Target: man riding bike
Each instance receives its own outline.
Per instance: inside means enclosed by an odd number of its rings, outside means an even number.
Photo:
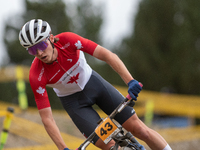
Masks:
[[[142,89],[137,80],[134,79],[118,56],[105,48],[90,40],[84,38],[72,32],[67,32],[61,33],[55,36],[51,34],[51,29],[48,23],[40,19],[33,19],[25,24],[20,31],[19,36],[20,43],[30,54],[35,56],[30,69],[29,78],[30,84],[34,94],[36,103],[43,123],[46,130],[58,148],[60,150],[66,150],[68,149],[53,118],[51,109],[46,89],[46,86],[52,87],[59,98],[63,106],[79,130],[87,137],[94,131],[97,125],[97,122],[100,118],[96,111],[92,107],[93,104],[97,104],[106,114],[110,114],[120,103],[124,98],[113,86],[106,81],[87,64],[83,51],[109,64],[120,76],[129,87],[128,92],[132,98],[136,100],[139,93]],[[150,148],[154,150],[171,150],[171,149],[165,140],[156,132],[145,125],[137,116],[134,109],[131,107],[126,107],[122,112],[115,117],[115,120],[119,122],[126,130],[131,132],[135,136],[147,143]],[[96,146],[104,150],[109,150],[114,145],[114,141],[112,141],[106,145],[97,136],[93,142]],[[141,144],[140,147],[144,147]]]

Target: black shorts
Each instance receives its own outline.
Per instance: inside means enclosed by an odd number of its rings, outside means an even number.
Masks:
[[[97,112],[93,109],[92,105],[96,104],[102,110],[107,114],[109,115],[121,102],[124,98],[112,85],[102,78],[99,74],[94,71],[93,70],[91,77],[83,90],[83,91],[67,96],[63,97],[60,97],[60,99],[64,108],[80,131],[84,135],[87,137],[93,132],[98,124],[96,123],[99,121],[100,117]],[[135,113],[135,110],[131,107],[128,106],[113,118],[119,123],[122,124]],[[95,143],[98,139],[98,137],[96,137],[93,142]]]

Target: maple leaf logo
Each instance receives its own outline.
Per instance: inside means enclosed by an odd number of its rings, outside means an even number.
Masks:
[[[74,81],[77,85],[78,82],[77,81],[79,78],[79,73],[76,75],[71,77],[69,81],[68,80],[67,84],[70,83],[72,84]]]
[[[79,49],[83,48],[81,41],[78,40],[76,44],[75,42],[75,46],[78,48],[76,49]]]
[[[43,88],[39,86],[39,87],[36,91],[37,93],[42,94],[42,97],[45,91],[45,89],[43,89]]]

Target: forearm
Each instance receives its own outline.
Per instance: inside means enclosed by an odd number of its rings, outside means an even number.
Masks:
[[[93,56],[103,61],[104,61],[112,67],[120,76],[126,84],[132,80],[133,78],[132,76],[124,64],[117,55],[106,49],[99,45],[98,45],[95,50],[93,54]]]
[[[112,70],[115,70],[120,76],[126,84],[134,78],[132,76],[124,64],[119,58],[116,54],[112,54],[112,58],[108,59],[107,63],[114,69]]]
[[[46,130],[49,135],[58,148],[60,150],[62,150],[67,147],[65,144],[63,139],[57,126],[54,120],[52,119],[47,119],[43,120],[43,123]]]
[[[40,109],[39,112],[40,115],[45,128],[47,132],[51,138],[58,148],[60,150],[64,150],[62,149],[66,148],[66,146],[62,137],[61,136],[60,132],[54,120],[51,109],[52,108],[48,107],[46,108]]]

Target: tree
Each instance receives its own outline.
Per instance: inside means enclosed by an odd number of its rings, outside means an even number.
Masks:
[[[79,3],[77,3],[76,10],[76,12],[74,16],[71,17],[73,17],[74,25],[71,29],[78,34],[95,42],[100,44],[101,42],[100,38],[99,37],[99,31],[100,31],[103,20],[102,17],[102,12],[103,8],[100,6],[98,6],[98,7],[92,4],[91,0],[86,0],[82,1],[79,1]]]
[[[73,25],[71,28],[71,30],[80,35],[97,43],[101,45],[100,32],[101,26],[103,22],[102,11],[103,9],[101,5],[98,5],[98,7],[94,5],[93,5],[91,0],[85,0],[83,1],[79,1],[76,6],[76,13],[72,16],[73,20]],[[91,67],[95,69],[99,67],[99,65],[96,61],[96,59],[92,57],[87,54],[85,54],[87,61],[91,66]]]
[[[124,52],[119,54],[122,58],[135,78],[142,82],[146,89],[159,91],[166,87],[169,91],[171,88],[174,92],[188,94],[200,94],[199,87],[200,89],[200,68],[199,70],[200,60],[198,57],[200,54],[200,9],[199,11],[200,1],[196,0],[191,1],[183,0],[182,1],[174,0],[163,1],[157,0],[143,0],[140,4],[138,13],[133,25],[134,28],[132,36],[125,38],[123,42],[121,49]]]

